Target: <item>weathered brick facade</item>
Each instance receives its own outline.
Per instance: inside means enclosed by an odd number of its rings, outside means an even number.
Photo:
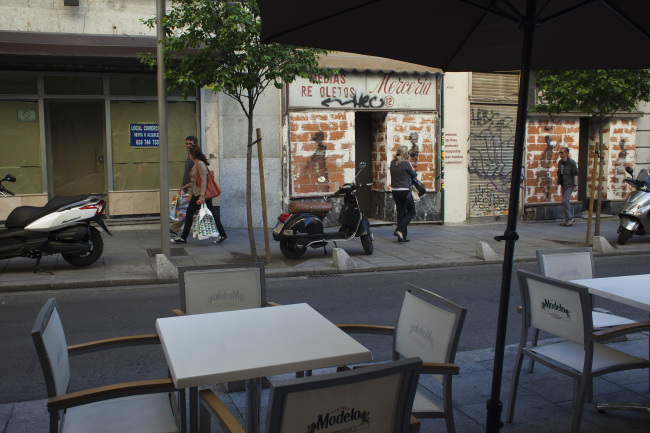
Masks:
[[[579,157],[579,146],[580,123],[578,118],[566,119],[554,119],[530,119],[527,124],[526,153],[525,204],[538,204],[555,202],[560,203],[562,199],[559,187],[557,183],[557,169],[559,158],[558,152],[561,147],[568,147],[570,151],[570,157],[577,162]],[[577,192],[573,193],[572,200],[577,200]]]

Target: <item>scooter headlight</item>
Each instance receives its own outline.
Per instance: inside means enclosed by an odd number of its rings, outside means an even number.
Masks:
[[[642,212],[639,204],[633,206],[628,210],[628,214],[629,213],[636,216],[641,214]]]

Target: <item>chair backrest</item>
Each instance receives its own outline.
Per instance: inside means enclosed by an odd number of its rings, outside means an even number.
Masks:
[[[266,291],[264,267],[264,263],[244,263],[238,264],[182,267],[178,268],[181,309],[187,314],[196,314],[237,310],[263,307],[266,303]]]
[[[594,277],[593,271],[594,267],[592,249],[591,247],[582,247],[580,248],[573,248],[542,250],[537,250],[537,258],[538,270],[540,274],[553,278],[563,280],[589,279]]]
[[[533,327],[563,338],[583,344],[589,340],[588,336],[593,330],[591,307],[591,300],[587,288],[582,286],[522,270],[518,270],[518,276],[523,305],[524,328]]]
[[[405,294],[398,318],[394,338],[394,352],[405,357],[419,357],[425,362],[440,362],[453,363],[462,327],[466,313],[466,309],[438,295],[415,286],[411,287]]]
[[[366,431],[377,433],[398,433],[407,432],[422,362],[419,358],[411,358],[343,372],[290,380],[273,386],[269,401],[266,426],[269,433]]]
[[[67,393],[70,379],[70,369],[67,345],[65,335],[58,311],[55,298],[50,298],[41,309],[37,317],[32,330],[32,336],[38,356],[45,378],[48,396],[51,397]]]

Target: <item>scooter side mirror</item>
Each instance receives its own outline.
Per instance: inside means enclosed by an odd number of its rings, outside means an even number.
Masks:
[[[632,167],[628,166],[626,166],[625,169],[625,171],[633,177],[633,171]]]
[[[2,181],[15,182],[16,182],[16,177],[14,175],[8,174],[2,179]]]

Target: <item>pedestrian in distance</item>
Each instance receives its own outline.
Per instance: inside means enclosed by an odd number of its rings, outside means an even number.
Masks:
[[[190,157],[190,151],[193,146],[198,146],[198,138],[195,136],[188,136],[185,141],[185,144],[188,155],[185,164],[183,176],[181,185],[178,192],[179,196],[184,194],[185,186],[191,183],[190,171],[194,165],[194,163]],[[170,234],[176,236],[177,236],[179,230],[183,229],[183,220],[178,222],[174,222],[170,228]]]
[[[569,157],[569,151],[568,147],[561,147],[559,152],[560,160],[558,164],[558,184],[560,185],[562,196],[562,203],[564,210],[564,221],[559,224],[562,226],[571,226],[574,220],[570,200],[572,193],[578,189],[578,177],[579,171],[576,163],[573,159]]]
[[[198,145],[190,147],[190,158],[193,163],[190,173],[190,182],[181,189],[191,191],[191,196],[186,213],[186,218],[182,233],[179,237],[172,239],[171,243],[186,243],[192,226],[194,215],[204,202],[215,218],[215,223],[221,236],[215,243],[222,243],[227,237],[219,217],[215,213],[212,207],[211,200],[206,201],[205,196],[205,191],[207,183],[207,176],[209,163]]]
[[[411,190],[412,184],[412,180],[418,176],[409,161],[409,150],[407,146],[400,146],[390,164],[391,182],[391,192],[396,205],[397,221],[397,226],[394,235],[398,238],[398,242],[410,242],[407,238],[407,226],[414,217],[416,210]]]

